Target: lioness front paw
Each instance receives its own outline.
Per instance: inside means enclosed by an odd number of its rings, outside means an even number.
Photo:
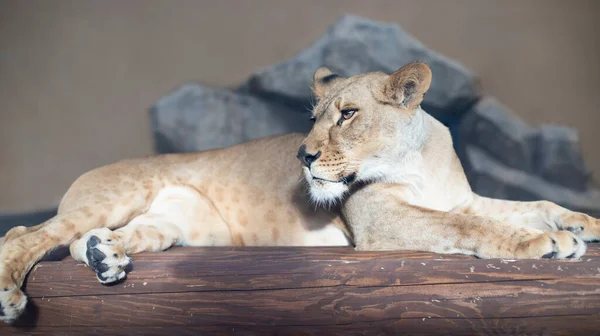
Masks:
[[[0,321],[7,323],[13,323],[23,312],[27,303],[27,296],[20,290],[18,286],[10,281],[8,282],[0,281]],[[3,275],[1,269],[0,271],[0,276]]]
[[[531,258],[564,259],[577,259],[586,253],[586,245],[584,241],[571,232],[567,231],[558,231],[556,232],[546,232],[532,239],[522,243],[522,248],[521,253],[525,254],[526,257]]]
[[[132,261],[126,254],[119,238],[114,232],[107,228],[91,230],[80,239],[72,252],[75,259],[85,262],[88,266],[94,270],[99,281],[103,284],[111,284],[120,281],[126,277],[126,270]]]
[[[561,226],[563,230],[566,230],[572,232],[582,239],[587,242],[595,242],[600,241],[600,220],[589,216],[585,214],[573,212],[569,212],[561,217],[562,222]]]

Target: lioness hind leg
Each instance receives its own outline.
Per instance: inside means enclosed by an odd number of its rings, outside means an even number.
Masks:
[[[99,281],[104,284],[110,284],[125,278],[130,260],[129,255],[146,251],[163,251],[175,245],[199,246],[232,245],[231,235],[228,226],[208,199],[194,189],[186,186],[170,186],[160,191],[153,201],[146,213],[137,216],[128,224],[114,231],[107,228],[95,229],[85,234],[82,238],[71,245],[70,250],[74,259],[85,263],[93,269]]]
[[[33,231],[24,233],[5,241],[0,252],[0,320],[11,323],[23,312],[27,299],[25,295],[20,289],[29,270],[47,253],[57,247],[67,245],[75,239],[91,229],[106,226],[116,227],[134,213],[134,209],[115,207],[108,213],[103,206],[97,204],[86,206],[82,208],[74,208],[67,212],[60,213],[40,226]]]
[[[464,206],[456,211],[464,213],[491,217],[502,222],[521,227],[535,228],[544,231],[559,231],[564,230],[572,232],[582,239],[587,242],[600,240],[600,220],[585,214],[571,211],[549,201],[544,201],[524,202],[495,199],[474,195],[472,202]]]

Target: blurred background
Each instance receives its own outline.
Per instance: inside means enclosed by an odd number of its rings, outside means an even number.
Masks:
[[[600,1],[590,0],[408,0],[370,1],[336,0],[318,1],[244,0],[196,1],[173,0],[37,1],[2,0],[0,9],[0,213],[26,212],[55,207],[70,184],[87,170],[125,158],[143,156],[156,151],[149,110],[157,101],[186,83],[194,82],[212,88],[236,87],[260,70],[292,58],[317,40],[344,14],[354,14],[366,19],[395,24],[434,51],[456,61],[477,76],[483,95],[492,96],[530,125],[553,123],[570,127],[577,131],[579,145],[592,180],[600,174],[600,110]]]

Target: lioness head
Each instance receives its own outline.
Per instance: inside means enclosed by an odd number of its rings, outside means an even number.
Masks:
[[[352,184],[358,181],[370,181],[385,180],[387,173],[397,166],[403,154],[415,147],[422,146],[423,130],[422,114],[420,104],[431,83],[431,72],[428,66],[422,63],[410,63],[390,75],[379,72],[368,73],[347,78],[338,75],[323,67],[314,72],[313,89],[317,102],[312,112],[313,126],[309,134],[300,146],[297,157],[302,162],[305,178],[309,185],[309,190],[312,201],[316,203],[333,203],[344,196]]]

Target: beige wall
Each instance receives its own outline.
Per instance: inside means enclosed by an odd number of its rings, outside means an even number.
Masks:
[[[151,140],[147,108],[154,100],[185,81],[194,80],[219,86],[237,83],[259,68],[290,57],[314,40],[341,14],[346,12],[398,23],[430,47],[460,61],[481,76],[485,90],[498,97],[530,122],[556,122],[574,126],[580,131],[587,160],[596,174],[600,174],[599,132],[594,130],[600,125],[600,28],[600,1],[527,0],[499,1],[468,0],[390,1],[311,0],[169,1],[133,0],[111,1],[58,1],[2,0],[0,6],[0,211],[27,210],[55,205],[71,182],[86,170],[127,157],[151,153]]]

